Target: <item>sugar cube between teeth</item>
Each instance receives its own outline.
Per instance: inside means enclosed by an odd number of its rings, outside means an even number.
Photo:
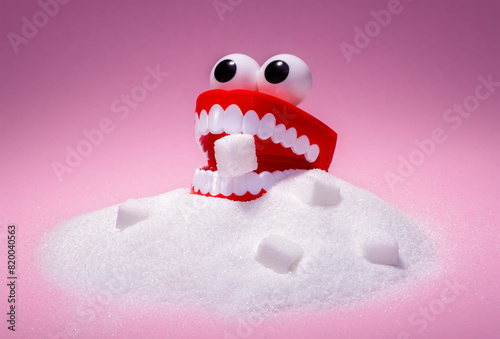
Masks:
[[[237,177],[256,170],[258,166],[256,154],[254,136],[246,134],[236,134],[232,135],[229,135],[217,140],[214,145],[218,172],[221,176]]]

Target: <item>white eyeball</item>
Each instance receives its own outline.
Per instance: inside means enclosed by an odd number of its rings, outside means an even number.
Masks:
[[[301,102],[307,95],[312,85],[312,78],[310,70],[304,61],[294,55],[286,54],[281,54],[272,57],[265,62],[260,69],[257,79],[258,91],[264,93],[277,97],[295,105]]]
[[[243,89],[255,91],[257,90],[257,77],[260,67],[258,63],[252,58],[246,55],[237,53],[228,55],[222,58],[216,63],[211,72],[210,79],[210,87],[213,89],[223,89],[228,90],[239,89]]]

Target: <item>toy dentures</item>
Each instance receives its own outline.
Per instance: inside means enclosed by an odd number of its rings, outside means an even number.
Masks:
[[[331,163],[336,144],[337,136],[336,132],[314,117],[296,106],[306,96],[312,85],[311,73],[307,65],[298,57],[287,54],[277,55],[269,59],[260,67],[254,59],[242,54],[230,54],[220,59],[212,69],[210,77],[211,90],[205,92],[197,97],[195,119],[195,138],[207,158],[207,165],[195,171],[191,192],[196,194],[242,201],[253,200],[263,195],[275,184],[287,176],[288,170],[317,168],[327,171]]]

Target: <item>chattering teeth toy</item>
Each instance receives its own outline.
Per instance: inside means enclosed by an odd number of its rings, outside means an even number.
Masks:
[[[191,189],[191,193],[240,201],[253,200],[263,195],[275,184],[287,176],[292,170],[303,169],[321,169],[327,171],[331,163],[336,144],[337,133],[322,122],[296,106],[303,100],[311,88],[312,80],[309,68],[300,58],[289,54],[281,54],[270,58],[260,67],[256,61],[250,57],[242,54],[230,54],[220,59],[213,68],[210,75],[210,84],[212,89],[203,93],[197,97],[195,119],[195,138],[208,160],[207,165],[195,171]]]

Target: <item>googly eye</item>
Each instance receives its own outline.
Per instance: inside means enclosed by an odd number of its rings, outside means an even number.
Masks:
[[[312,78],[310,70],[304,61],[294,55],[286,54],[281,54],[272,57],[265,62],[260,69],[257,78],[257,84],[259,92],[269,94],[289,102],[296,105],[302,101],[307,95],[312,85]]]
[[[223,89],[227,90],[238,89],[243,89],[257,91],[257,77],[260,67],[256,61],[247,55],[237,53],[228,55],[222,58],[216,63],[211,72],[210,79],[210,85],[212,89]]]

